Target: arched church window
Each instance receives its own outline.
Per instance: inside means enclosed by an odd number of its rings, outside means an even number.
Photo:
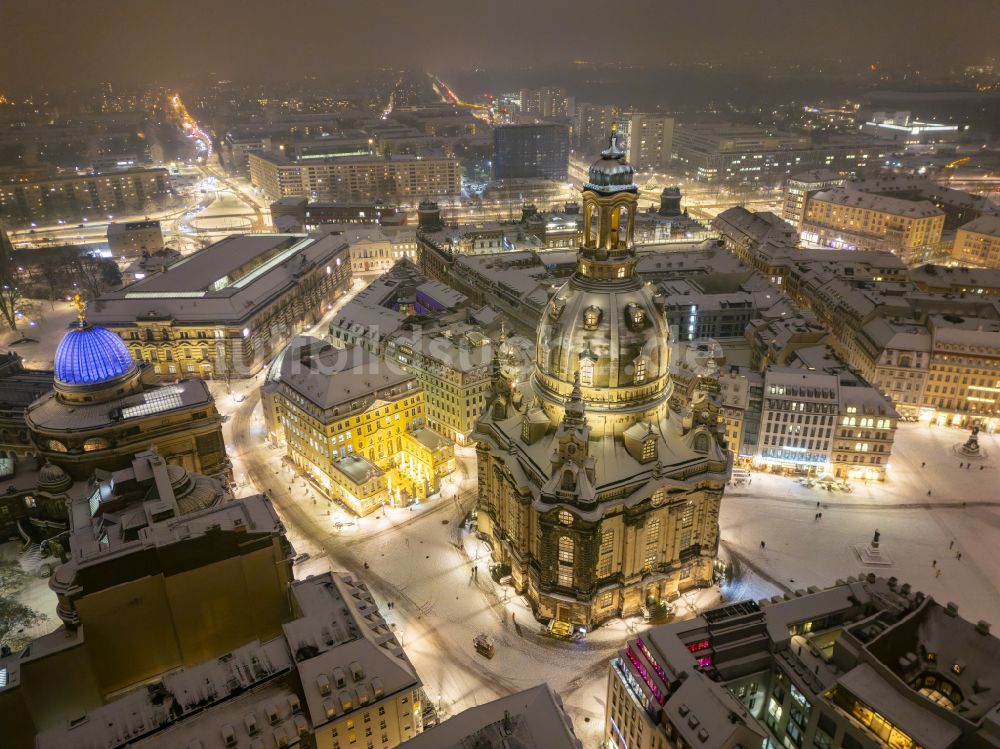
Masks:
[[[49,450],[56,452],[66,453],[68,451],[66,445],[60,441],[52,439],[48,441],[48,446]]]
[[[587,211],[586,232],[586,244],[589,246],[596,246],[599,240],[600,234],[600,221],[598,209],[596,205],[591,205]]]
[[[709,449],[709,438],[707,434],[703,433],[700,433],[695,437],[694,446],[695,451],[701,453],[707,453]]]
[[[565,587],[573,587],[573,572],[575,557],[575,545],[573,540],[567,536],[563,536],[559,538],[558,547],[558,585]]]
[[[617,223],[617,241],[619,246],[623,246],[627,245],[628,237],[629,209],[623,205],[617,211],[618,216]]]
[[[97,451],[106,449],[111,445],[106,439],[98,437],[87,439],[83,444],[83,448],[85,452]]]
[[[572,491],[575,487],[575,480],[572,471],[568,470],[563,472],[561,485],[561,489],[567,491]]]
[[[580,363],[580,385],[586,387],[593,387],[594,369],[594,361],[588,357],[584,356]]]

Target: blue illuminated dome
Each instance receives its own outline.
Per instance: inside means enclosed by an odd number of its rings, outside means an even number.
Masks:
[[[119,337],[107,329],[97,326],[91,326],[81,321],[80,325],[70,330],[59,344],[55,356],[55,378],[58,383],[73,386],[81,386],[103,384],[120,378],[134,371],[135,365],[128,350]]]

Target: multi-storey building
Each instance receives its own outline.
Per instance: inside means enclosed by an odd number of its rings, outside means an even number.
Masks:
[[[55,353],[54,388],[24,407],[24,417],[31,453],[58,466],[77,479],[88,478],[96,469],[117,470],[127,465],[135,452],[154,445],[167,462],[209,475],[228,475],[229,466],[221,431],[221,420],[205,382],[189,378],[170,385],[157,385],[151,366],[133,358],[121,339],[107,329],[90,324],[84,316],[81,302],[80,321],[64,336]]]
[[[159,221],[153,220],[134,222],[114,222],[109,224],[107,234],[109,248],[113,256],[117,258],[124,258],[137,257],[147,254],[153,254],[163,249],[164,243],[161,225]]]
[[[589,153],[598,148],[605,138],[617,113],[617,108],[610,104],[577,103],[574,121],[574,144],[582,153]]]
[[[807,201],[812,194],[842,185],[847,179],[828,169],[818,169],[788,176],[785,181],[783,193],[782,219],[795,227],[800,227],[804,218]]]
[[[448,439],[468,446],[476,423],[488,400],[491,382],[489,368],[493,347],[478,327],[463,323],[452,324],[444,328],[401,330],[388,337],[384,356],[415,376],[426,395],[427,426]]]
[[[826,590],[812,588],[767,601],[743,601],[707,611],[691,620],[656,627],[629,642],[610,663],[603,745],[615,749],[773,746],[859,749],[992,747],[998,745],[998,697],[982,687],[1000,668],[1000,644],[984,620],[974,624],[959,617],[956,604],[944,606],[905,583],[869,576],[847,579]]]
[[[569,139],[568,127],[560,124],[526,124],[522,125],[501,125],[494,129],[494,147],[492,167],[492,179],[497,180],[540,179],[565,181],[568,173]]]
[[[890,250],[911,264],[921,262],[938,249],[945,222],[945,213],[928,201],[913,201],[869,193],[842,187],[836,187],[816,193],[809,197],[800,227],[803,241],[823,247],[853,250]]]
[[[499,749],[507,747],[519,749],[583,749],[582,743],[576,738],[570,718],[565,711],[560,697],[545,683],[523,691],[465,710],[461,714],[427,730],[407,742],[406,749],[464,749],[471,747],[478,749]]]
[[[479,487],[478,530],[491,544],[496,562],[509,569],[516,589],[525,595],[538,616],[563,622],[561,626],[590,628],[614,616],[628,615],[691,587],[709,584],[714,575],[719,505],[730,467],[730,454],[723,448],[717,403],[708,377],[692,401],[672,398],[668,329],[649,288],[637,274],[633,232],[638,190],[632,182],[633,173],[613,129],[608,146],[590,168],[583,194],[583,238],[571,278],[556,290],[537,325],[537,361],[523,373],[505,346],[494,349],[492,400],[476,428]]]
[[[837,375],[790,368],[768,368],[764,376],[763,405],[761,419],[760,439],[756,461],[767,466],[778,465],[819,474],[830,472],[833,441],[839,411],[838,380]]]
[[[397,225],[405,223],[405,214],[398,213],[395,207],[381,202],[363,203],[310,202],[306,197],[287,197],[278,200],[271,204],[270,209],[272,223],[276,230],[283,232],[291,232],[312,231],[326,224],[388,224]]]
[[[627,148],[627,156],[629,163],[640,172],[664,172],[670,164],[673,150],[674,119],[669,116],[657,113],[629,112],[621,116],[621,124],[624,129]]]
[[[297,338],[274,360],[262,389],[266,424],[271,442],[285,446],[290,460],[316,483],[330,500],[340,501],[361,517],[386,505],[405,506],[415,498],[426,497],[438,489],[442,477],[455,469],[453,444],[426,428],[425,396],[415,377],[357,347],[338,349],[318,339],[304,336]]]
[[[233,235],[120,290],[100,296],[89,316],[120,336],[136,361],[148,361],[160,378],[249,376],[255,373],[297,334],[321,318],[330,305],[350,288],[352,282],[350,248],[342,236],[264,235]]]
[[[0,184],[0,219],[20,224],[61,219],[68,221],[86,217],[101,217],[141,214],[170,205],[174,197],[167,169],[153,168],[55,177],[35,181]]]
[[[721,402],[720,414],[724,424],[727,445],[736,462],[745,463],[752,461],[756,454],[762,413],[764,380],[763,375],[751,368],[731,366],[719,376],[719,387]]]
[[[960,227],[957,232],[952,255],[953,260],[964,265],[985,268],[1000,268],[1000,216],[984,215]]]
[[[848,174],[881,167],[890,149],[878,140],[846,136],[820,144],[813,144],[808,136],[775,132],[754,128],[709,124],[680,124],[675,128],[673,136],[676,169],[693,179],[706,182],[775,183],[792,174],[806,170],[824,168]]]
[[[522,113],[537,115],[542,118],[555,118],[572,117],[574,113],[574,97],[568,96],[565,88],[547,86],[536,89],[521,89],[520,94],[520,108]]]
[[[96,477],[70,496],[72,556],[51,577],[62,626],[21,651],[0,656],[0,717],[5,727],[5,746],[20,749],[102,746],[108,749],[210,746],[215,747],[308,745],[336,749],[369,743],[391,749],[421,732],[423,708],[419,679],[362,581],[331,572],[293,583],[291,568],[293,552],[271,503],[262,494],[233,500],[217,481],[166,464],[158,454],[139,454],[127,469]]]
[[[344,201],[373,201],[382,199],[413,202],[426,197],[455,197],[461,193],[461,169],[458,159],[450,157],[396,155],[391,157],[369,156],[355,156],[302,160],[293,160],[273,151],[249,154],[250,181],[271,201],[286,197],[305,197]]]
[[[332,224],[323,227],[323,231],[340,236],[350,244],[351,265],[353,274],[381,274],[391,270],[396,263],[404,259],[416,262],[418,258],[416,232],[413,228],[372,225],[359,225],[339,226]]]

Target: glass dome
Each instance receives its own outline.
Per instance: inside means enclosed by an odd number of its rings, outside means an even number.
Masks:
[[[59,344],[55,356],[55,378],[58,383],[71,386],[92,385],[106,383],[125,376],[135,369],[135,364],[127,348],[118,336],[107,329],[83,323],[69,331]]]

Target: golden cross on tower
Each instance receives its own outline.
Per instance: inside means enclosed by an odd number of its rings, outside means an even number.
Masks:
[[[85,325],[86,321],[85,313],[86,309],[86,303],[81,296],[79,292],[75,292],[73,299],[73,305],[77,308],[78,319],[81,326]]]
[[[616,134],[618,129],[618,117],[619,111],[617,107],[613,111],[613,115],[610,129],[612,134]]]

